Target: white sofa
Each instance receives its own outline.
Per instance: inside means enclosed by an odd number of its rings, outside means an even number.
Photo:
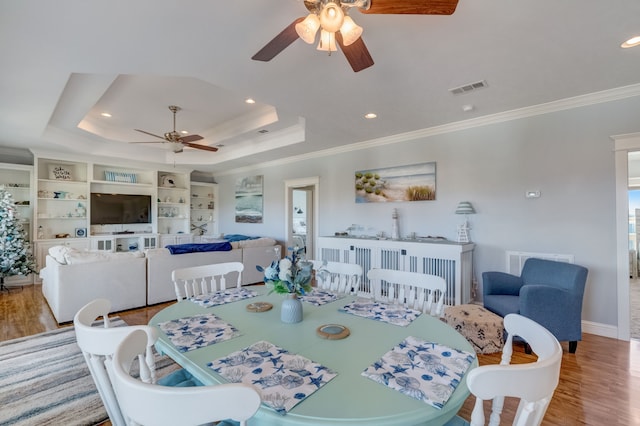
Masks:
[[[176,269],[194,266],[226,262],[243,262],[244,270],[242,274],[242,286],[263,281],[263,274],[256,270],[256,265],[267,266],[273,261],[281,258],[281,248],[272,238],[259,238],[259,239],[240,241],[231,243],[233,249],[229,251],[202,252],[172,255],[167,249],[154,249],[146,251],[147,265],[147,304],[149,305],[165,302],[176,299],[173,283],[171,279],[171,272]],[[235,282],[235,277],[229,277],[230,282]]]
[[[176,298],[171,276],[173,270],[186,267],[233,261],[242,262],[245,268],[242,275],[242,286],[263,281],[263,275],[256,268],[256,264],[265,267],[281,257],[281,248],[271,237],[258,239],[234,242],[230,251],[199,252],[173,255],[166,248],[149,250],[145,253],[139,252],[112,253],[97,251],[83,251],[63,246],[51,247],[46,258],[46,266],[39,273],[43,281],[42,290],[55,318],[58,323],[72,321],[75,314],[80,308],[90,301],[97,298],[105,298],[111,301],[111,313],[128,309],[170,301]],[[230,277],[233,283],[234,277]]]
[[[111,300],[111,313],[146,305],[146,260],[141,253],[100,253],[76,251],[72,249],[74,253],[69,253],[55,258],[51,255],[46,255],[46,266],[40,272],[40,276],[43,280],[42,289],[44,295],[57,322],[61,323],[71,321],[78,310],[90,301],[99,298],[105,298]]]

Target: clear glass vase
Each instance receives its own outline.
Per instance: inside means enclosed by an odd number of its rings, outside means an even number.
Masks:
[[[303,315],[302,303],[297,297],[296,293],[292,293],[287,295],[281,306],[281,321],[285,323],[297,323],[302,321]]]

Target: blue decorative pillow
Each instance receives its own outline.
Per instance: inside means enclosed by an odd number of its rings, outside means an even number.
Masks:
[[[225,234],[223,238],[224,239],[230,242],[235,242],[240,241],[253,239],[257,239],[259,237],[252,237],[240,234]]]

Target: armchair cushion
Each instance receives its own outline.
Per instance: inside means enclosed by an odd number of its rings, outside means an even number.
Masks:
[[[535,321],[544,326],[560,341],[576,341],[581,340],[581,316],[584,291],[588,270],[581,266],[569,263],[533,258],[529,258],[525,263],[520,277],[502,272],[483,272],[483,303],[485,308],[503,317],[511,313],[518,313]]]

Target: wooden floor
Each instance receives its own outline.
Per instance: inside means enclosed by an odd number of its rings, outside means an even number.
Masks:
[[[559,383],[542,425],[640,425],[640,341],[627,342],[585,334],[575,354],[569,354],[566,342],[562,343],[564,352]],[[41,286],[35,285],[0,294],[0,341],[34,334],[58,328],[41,293]],[[168,304],[154,306],[118,313],[129,325],[146,324],[153,315]],[[507,399],[503,424],[510,424],[518,402]],[[529,362],[536,358],[532,355],[526,355],[522,347],[517,346],[514,351],[514,362]],[[468,421],[474,402],[474,397],[470,395],[459,414]],[[479,355],[480,365],[499,363],[500,354]]]

